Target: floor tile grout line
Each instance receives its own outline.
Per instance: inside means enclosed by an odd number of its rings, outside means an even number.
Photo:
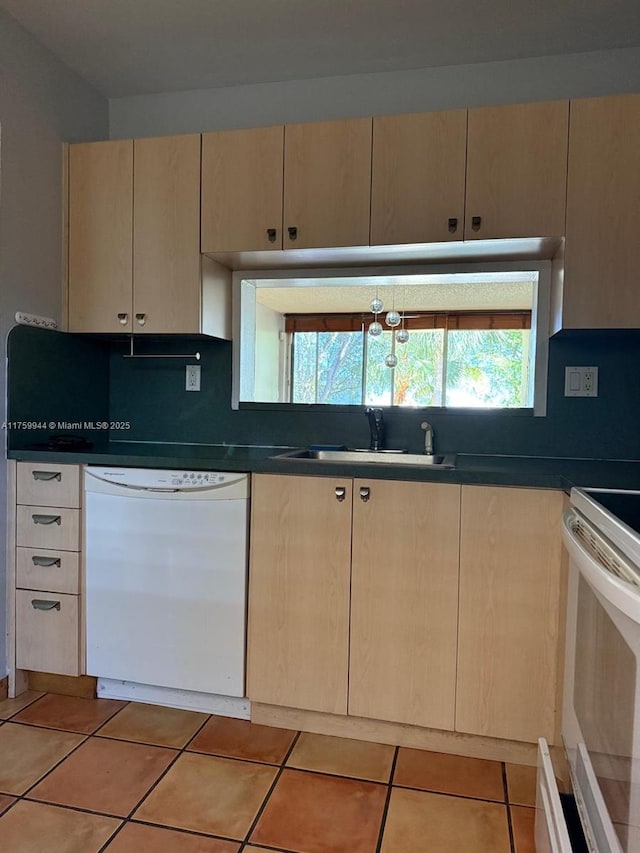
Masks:
[[[46,692],[36,697],[7,718],[3,718],[1,722],[7,722],[13,719],[13,717],[30,707],[38,701],[48,695]],[[15,698],[20,698],[18,697],[12,697]]]
[[[41,776],[20,795],[21,798],[27,798],[30,793],[35,787],[46,779],[50,775],[68,758],[83,746],[88,741],[91,736],[83,735],[77,735],[83,738],[74,748],[67,753],[58,761],[45,773]]]
[[[272,783],[263,800],[241,843],[241,850],[249,844],[251,836],[263,814],[267,804],[286,768],[286,763],[301,736],[301,731],[298,731],[291,743],[289,748],[284,756]]]
[[[464,794],[460,794],[452,792],[439,790],[428,788],[419,788],[414,786],[394,784],[391,786],[397,788],[404,790],[409,790],[417,792],[434,794],[443,796],[447,796],[479,802],[497,805],[507,805],[506,800],[498,800]]]
[[[515,842],[511,816],[511,809],[509,801],[508,780],[507,781],[506,763],[502,761],[502,777],[506,809],[507,825],[508,829],[509,841],[511,853],[516,853]]]
[[[312,769],[299,767],[292,765],[286,765],[286,769],[293,770],[306,774],[321,775],[333,778],[339,778],[351,781],[385,786],[391,784],[388,782],[363,777],[351,776],[346,774],[330,772],[322,769]]]
[[[383,810],[380,829],[378,837],[378,841],[376,847],[376,853],[380,853],[382,845],[391,796],[393,791],[393,781],[400,747],[396,745],[388,783],[387,785],[388,789]]]

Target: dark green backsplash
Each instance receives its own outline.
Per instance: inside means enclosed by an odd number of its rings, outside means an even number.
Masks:
[[[140,350],[169,353],[201,352],[201,392],[185,391],[185,360],[171,359],[125,360],[126,345],[19,327],[11,332],[9,352],[9,408],[11,420],[37,419],[55,411],[52,420],[110,420],[130,423],[131,428],[111,432],[111,440],[304,446],[312,442],[366,447],[370,432],[362,409],[296,407],[295,411],[265,407],[231,411],[231,343],[206,339],[168,339],[135,343]],[[435,429],[437,449],[470,453],[624,459],[640,459],[640,332],[574,332],[550,340],[547,417],[534,418],[530,413],[485,411],[443,412],[439,410],[385,410],[386,445],[420,452],[424,436],[419,425],[426,415]],[[565,365],[597,365],[599,369],[599,398],[593,399],[563,397]],[[23,435],[11,432],[11,447],[24,447]]]

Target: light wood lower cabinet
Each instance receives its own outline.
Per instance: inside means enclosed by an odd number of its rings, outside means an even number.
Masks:
[[[82,587],[80,569],[81,531],[81,507],[80,466],[18,462],[17,467],[17,501],[12,515],[15,520],[15,581],[10,584],[10,594],[15,596],[15,669],[78,676],[82,673],[81,615]]]
[[[556,743],[558,686],[561,678],[563,574],[560,529],[563,493],[545,490],[321,477],[256,475],[253,488],[248,651],[248,697],[256,702],[534,743],[540,735]]]
[[[544,490],[474,486],[462,488],[458,662],[456,704],[456,731],[533,742],[542,736],[555,743],[556,694],[559,678],[558,651],[562,638],[562,551],[560,525],[563,493]]]
[[[454,728],[458,599],[458,555],[460,504],[460,485],[356,480],[354,484],[349,710],[352,715],[450,730]]]
[[[351,537],[351,482],[347,479],[258,475],[253,477],[249,601],[248,652],[248,695],[253,701],[340,714],[347,712],[350,557]]]

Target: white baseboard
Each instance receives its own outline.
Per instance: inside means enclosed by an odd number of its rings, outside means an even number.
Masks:
[[[98,678],[97,685],[97,698],[105,698],[125,700],[214,714],[242,719],[250,719],[250,703],[247,699],[142,684],[114,679]]]

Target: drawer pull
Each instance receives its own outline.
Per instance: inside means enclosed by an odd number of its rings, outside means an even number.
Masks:
[[[37,555],[32,555],[32,561],[35,566],[48,567],[61,567],[61,558],[56,558]]]
[[[36,514],[32,514],[32,517],[34,524],[50,525],[54,523],[60,526],[61,524],[61,515]]]
[[[360,487],[359,491],[360,497],[363,502],[368,502],[370,498],[370,487]]]
[[[52,472],[37,470],[32,471],[33,480],[40,481],[50,481],[54,480],[61,481],[61,472]]]
[[[335,489],[335,494],[336,498],[339,502],[343,502],[345,500],[346,492],[346,488],[338,485]]]
[[[60,611],[61,607],[60,601],[47,600],[39,599],[32,599],[31,602],[32,606],[35,610],[46,611],[50,611],[54,610]]]

